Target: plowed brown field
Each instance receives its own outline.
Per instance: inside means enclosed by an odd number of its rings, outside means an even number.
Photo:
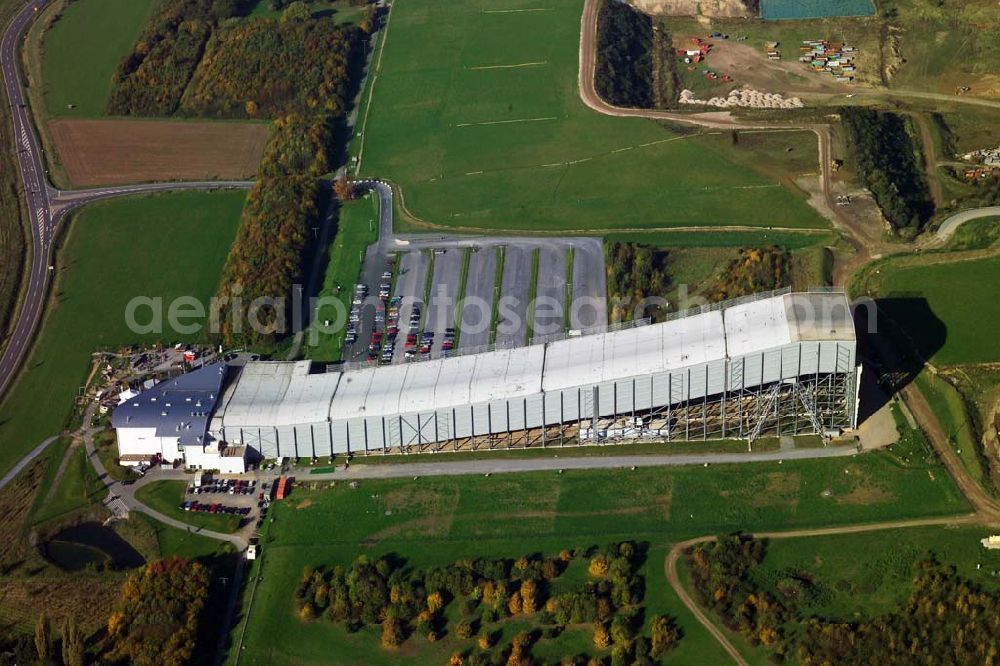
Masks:
[[[56,119],[48,124],[65,174],[74,186],[116,185],[152,181],[230,179],[250,179],[256,172],[269,126],[256,123],[191,122],[122,119],[88,120]]]

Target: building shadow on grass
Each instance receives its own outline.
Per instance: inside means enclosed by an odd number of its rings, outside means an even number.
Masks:
[[[879,410],[884,404],[915,379],[929,359],[942,348],[947,338],[947,326],[932,310],[927,300],[918,294],[898,293],[855,307],[855,321],[859,345],[859,357],[864,367],[860,392],[861,401],[859,423]]]

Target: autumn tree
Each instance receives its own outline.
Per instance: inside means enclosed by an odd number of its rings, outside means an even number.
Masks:
[[[335,180],[334,187],[335,194],[340,201],[348,201],[354,198],[355,194],[355,189],[352,183],[348,179],[347,177],[342,175]]]
[[[523,612],[523,605],[520,591],[515,591],[509,598],[507,607],[510,614],[514,616]]]
[[[403,642],[403,629],[401,621],[391,613],[386,615],[382,623],[381,643],[383,647],[392,649],[397,647]]]
[[[131,575],[124,584],[118,605],[108,622],[108,650],[106,657],[111,661],[125,661],[137,666],[181,666],[189,661],[194,653],[199,620],[206,603],[210,581],[209,570],[200,563],[175,557],[150,563]]]
[[[456,624],[455,629],[456,636],[463,640],[470,638],[473,634],[473,629],[471,623],[463,621]]]
[[[532,580],[527,580],[522,582],[519,593],[522,607],[522,612],[526,614],[532,614],[538,611],[539,597],[538,584]]]
[[[597,555],[591,559],[588,569],[588,573],[592,576],[597,577],[602,577],[607,574],[608,566],[607,558],[603,555]]]
[[[426,596],[427,608],[432,614],[436,613],[444,607],[444,601],[441,592],[434,592]]]
[[[35,648],[39,659],[44,662],[54,656],[52,640],[51,623],[47,615],[44,611],[38,618],[36,622],[34,637]]]
[[[652,657],[658,659],[664,654],[675,646],[680,639],[680,631],[675,622],[670,618],[664,615],[659,615],[653,618],[651,629],[651,648],[650,653]]]
[[[84,638],[74,620],[70,619],[63,622],[61,633],[62,639],[62,656],[63,666],[84,666],[85,660],[85,647]]]
[[[611,637],[605,625],[600,623],[595,623],[593,630],[593,643],[596,648],[601,649],[607,648],[611,643]]]

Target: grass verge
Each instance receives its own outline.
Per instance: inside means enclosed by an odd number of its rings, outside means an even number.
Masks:
[[[531,344],[534,334],[535,303],[537,296],[537,290],[539,270],[540,254],[540,248],[534,248],[532,255],[528,290],[527,309],[524,344]]]
[[[170,325],[166,310],[178,297],[192,297],[206,306],[215,291],[223,263],[233,239],[245,196],[243,192],[195,193],[190,192],[120,200],[92,205],[76,214],[68,224],[55,261],[56,278],[36,342],[21,374],[0,405],[0,471],[5,471],[44,438],[60,432],[72,413],[73,401],[86,374],[93,350],[128,344],[203,340],[204,331],[181,334]],[[135,312],[138,331],[130,330],[125,317],[127,305],[137,296],[149,300]],[[39,409],[39,396],[44,396],[46,409]],[[163,318],[156,319],[157,309]]]

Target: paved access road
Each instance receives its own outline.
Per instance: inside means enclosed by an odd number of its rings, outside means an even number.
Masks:
[[[935,240],[939,243],[943,243],[950,239],[961,225],[971,220],[989,217],[1000,217],[1000,206],[993,206],[959,212],[948,218],[941,224],[936,233]]]
[[[636,467],[682,466],[760,462],[846,457],[859,455],[858,449],[852,446],[832,446],[828,447],[754,453],[655,454],[581,457],[569,455],[565,457],[474,459],[433,463],[434,454],[413,454],[426,458],[428,462],[369,464],[355,464],[346,469],[339,467],[335,473],[301,475],[298,480],[305,481],[403,478],[479,474],[496,474],[589,469],[622,469]],[[558,452],[558,447],[551,447],[551,451]]]
[[[19,47],[25,32],[44,4],[42,0],[34,0],[24,6],[7,27],[0,41],[0,62],[13,123],[13,136],[17,151],[17,165],[31,228],[31,254],[24,297],[11,335],[0,361],[0,396],[8,388],[35,338],[34,333],[42,314],[50,279],[53,242],[60,223],[67,212],[85,204],[124,195],[183,189],[248,189],[253,183],[246,181],[222,181],[162,183],[68,191],[53,189],[46,179],[44,159],[19,73]]]

